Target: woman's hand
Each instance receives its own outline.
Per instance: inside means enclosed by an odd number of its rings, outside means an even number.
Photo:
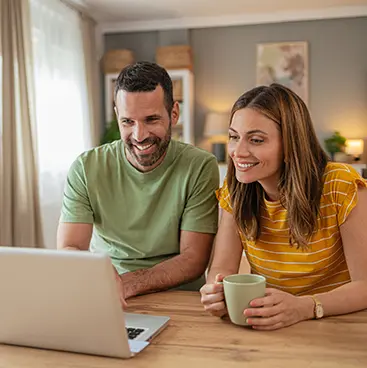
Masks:
[[[312,298],[306,296],[298,297],[288,293],[272,288],[267,288],[265,297],[253,299],[250,304],[251,308],[245,309],[244,314],[247,318],[247,323],[257,330],[273,330],[292,325],[301,321],[308,319],[312,319],[314,316],[314,302]]]
[[[204,309],[210,313],[211,315],[221,317],[227,314],[227,309],[224,300],[224,295],[223,284],[219,283],[223,281],[224,275],[218,274],[215,279],[215,284],[206,284],[200,289],[201,297],[201,302],[204,306]]]

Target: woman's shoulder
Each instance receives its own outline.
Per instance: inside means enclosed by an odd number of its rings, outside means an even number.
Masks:
[[[323,178],[324,180],[324,185],[331,184],[347,182],[355,182],[353,181],[361,182],[362,185],[366,183],[365,181],[353,166],[349,165],[349,164],[333,162],[329,162],[326,167]]]
[[[343,163],[329,162],[326,167],[323,178],[323,197],[330,200],[330,202],[342,204],[345,200],[348,195],[354,197],[355,193],[359,187],[367,187],[367,183],[361,176],[353,166]]]

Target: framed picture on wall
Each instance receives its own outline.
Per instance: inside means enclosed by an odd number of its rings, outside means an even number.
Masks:
[[[272,83],[279,83],[289,88],[296,93],[308,104],[308,77],[309,73],[308,68],[308,42],[283,42],[281,43],[263,43],[257,45],[256,81],[257,85],[269,85]]]

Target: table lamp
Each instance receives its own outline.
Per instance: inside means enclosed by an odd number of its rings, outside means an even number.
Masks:
[[[212,153],[216,156],[218,162],[226,162],[226,145],[228,132],[229,122],[229,114],[227,113],[209,112],[206,116],[204,134],[204,136],[210,140]]]
[[[361,139],[347,139],[346,142],[345,153],[352,156],[354,161],[359,161],[364,149],[364,141]]]

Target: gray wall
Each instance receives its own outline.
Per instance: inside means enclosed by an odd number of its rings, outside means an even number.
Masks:
[[[106,35],[106,50],[113,48],[131,48],[135,53],[137,59],[154,61],[156,47],[160,45],[179,44],[186,40],[193,47],[195,86],[195,135],[197,143],[201,139],[205,114],[209,110],[229,110],[238,96],[246,90],[255,86],[256,52],[256,44],[262,42],[305,41],[309,42],[309,105],[319,138],[322,139],[336,129],[348,137],[367,137],[367,17],[356,18],[255,25],[184,30],[145,32]]]

